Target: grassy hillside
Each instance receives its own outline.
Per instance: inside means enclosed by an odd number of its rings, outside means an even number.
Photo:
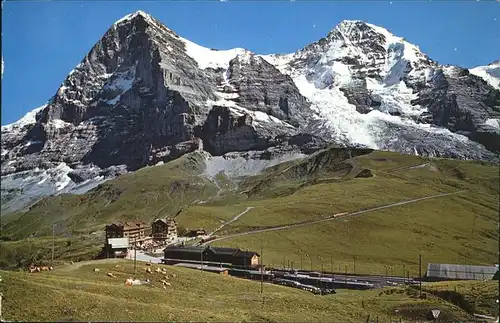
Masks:
[[[490,265],[497,262],[498,236],[497,222],[498,214],[498,170],[496,166],[474,162],[426,159],[416,156],[407,156],[384,152],[375,152],[353,159],[359,168],[370,169],[374,176],[369,178],[356,178],[346,181],[325,183],[308,186],[289,196],[244,204],[256,206],[251,212],[225,229],[226,234],[255,230],[268,226],[293,223],[305,219],[319,219],[325,213],[348,212],[415,198],[464,190],[460,194],[421,201],[369,213],[353,218],[340,219],[309,226],[245,236],[215,242],[214,245],[234,246],[256,250],[263,246],[267,263],[280,265],[293,263],[296,268],[300,267],[301,259],[303,267],[330,270],[353,272],[356,265],[356,272],[380,274],[391,273],[402,275],[404,270],[410,270],[411,275],[418,275],[418,255],[423,254],[424,268],[428,262],[481,264]],[[417,168],[407,167],[425,165]]]
[[[201,175],[204,167],[202,155],[195,153],[184,156],[165,165],[144,168],[136,172],[123,175],[114,180],[105,183],[83,195],[72,195],[68,194],[45,198],[36,204],[27,212],[21,214],[15,213],[2,218],[3,222],[2,227],[3,234],[12,239],[19,239],[31,236],[42,236],[52,234],[52,224],[56,224],[60,233],[71,234],[86,234],[96,231],[102,231],[105,224],[116,220],[139,219],[149,221],[157,217],[171,216],[194,201],[204,199],[215,194],[217,190],[214,184]]]
[[[425,319],[430,309],[441,309],[441,321],[466,321],[472,318],[465,311],[441,298],[427,294],[425,299],[419,299],[414,291],[401,289],[391,289],[367,291],[341,291],[335,295],[320,296],[283,286],[264,284],[264,304],[258,282],[176,267],[166,267],[171,285],[165,291],[159,281],[164,275],[154,273],[150,275],[145,273],[143,263],[138,265],[137,278],[142,279],[150,278],[153,286],[124,286],[125,279],[133,275],[133,261],[95,261],[56,266],[55,271],[32,274],[24,272],[0,271],[3,280],[0,284],[4,296],[3,309],[4,318],[8,320],[37,321],[77,320],[82,321],[220,321],[262,322],[267,321],[334,322],[359,322],[378,318],[381,323],[395,319]],[[118,278],[107,277],[106,272],[113,272]],[[94,273],[93,268],[100,268],[100,273]]]
[[[499,314],[499,308],[496,301],[499,297],[499,286],[498,281],[476,281],[472,282],[468,281],[453,281],[451,282],[442,282],[425,285],[423,289],[430,294],[437,296],[460,307],[470,313],[475,313],[497,317]]]
[[[293,261],[295,267],[312,265],[316,269],[332,269],[353,271],[356,262],[356,272],[403,274],[403,270],[410,270],[412,276],[417,274],[418,253],[423,255],[424,265],[428,262],[482,264],[491,264],[497,262],[498,231],[497,227],[499,174],[497,165],[478,162],[435,159],[366,150],[331,149],[318,152],[305,159],[286,162],[267,169],[257,176],[230,180],[220,173],[217,183],[202,175],[204,166],[203,157],[197,153],[187,155],[165,165],[146,168],[105,183],[92,191],[80,196],[68,195],[44,199],[27,212],[3,217],[2,234],[10,251],[2,256],[4,264],[14,266],[21,255],[27,253],[25,243],[16,240],[31,237],[46,246],[46,253],[37,257],[47,259],[51,252],[48,236],[55,222],[57,238],[86,236],[98,245],[102,243],[102,229],[109,221],[139,218],[147,221],[160,216],[171,216],[182,210],[176,219],[181,227],[214,230],[249,207],[254,207],[237,220],[221,229],[216,235],[222,236],[300,222],[321,219],[330,214],[355,211],[448,192],[460,192],[459,194],[421,201],[363,214],[355,218],[337,219],[319,224],[272,232],[261,233],[218,241],[213,244],[258,250],[263,244],[265,263],[279,265]],[[57,254],[68,258],[76,251],[61,243]],[[92,245],[87,245],[77,256],[92,255]]]

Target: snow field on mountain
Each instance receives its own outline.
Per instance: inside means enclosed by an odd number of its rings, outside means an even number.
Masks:
[[[477,67],[469,70],[470,72],[471,73],[482,78],[486,81],[492,86],[497,89],[500,90],[500,62],[497,62],[497,63],[486,66]]]
[[[205,160],[206,167],[204,174],[209,178],[214,178],[221,172],[230,178],[236,178],[242,176],[250,176],[257,175],[265,169],[284,162],[307,157],[306,155],[299,153],[286,154],[277,158],[269,160],[261,159],[245,158],[233,153],[229,153],[223,156],[208,156]]]
[[[239,54],[243,54],[247,51],[242,48],[237,48],[226,50],[214,50],[201,46],[181,37],[178,37],[186,44],[186,54],[195,60],[198,64],[199,68],[203,69],[210,68],[215,68],[213,69],[222,68],[227,69],[229,66],[229,62]]]
[[[48,105],[46,104],[44,105],[39,107],[32,110],[25,114],[22,118],[15,122],[7,125],[3,125],[1,128],[2,132],[7,131],[11,131],[15,129],[20,129],[28,125],[34,124],[36,121],[36,114],[42,110]]]

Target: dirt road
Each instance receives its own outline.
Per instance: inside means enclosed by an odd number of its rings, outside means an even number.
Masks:
[[[222,225],[209,234],[208,236],[212,236],[215,232],[222,230],[221,229],[235,221],[236,221],[242,216],[255,207],[247,207],[244,211],[240,213],[230,220],[231,221],[226,222]]]

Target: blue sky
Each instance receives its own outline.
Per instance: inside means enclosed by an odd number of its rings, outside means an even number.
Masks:
[[[2,81],[2,98],[1,125],[8,124],[20,118],[27,112],[45,103],[56,91],[69,72],[74,68],[111,25],[122,16],[140,9],[151,14],[182,36],[206,47],[224,49],[235,47],[243,47],[260,54],[292,52],[324,36],[341,20],[362,20],[379,25],[417,45],[432,58],[444,64],[454,64],[466,67],[485,65],[500,58],[500,3],[494,0],[486,1],[356,1],[249,1],[230,0],[226,2],[212,1],[58,1],[22,2],[8,1],[3,4],[2,17],[2,53],[4,60],[4,73]]]

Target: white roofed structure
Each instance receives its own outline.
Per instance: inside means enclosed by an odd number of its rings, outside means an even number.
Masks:
[[[124,237],[126,238],[112,238],[108,239],[108,243],[111,247],[111,249],[117,249],[128,248],[129,246],[129,241],[128,237]]]

